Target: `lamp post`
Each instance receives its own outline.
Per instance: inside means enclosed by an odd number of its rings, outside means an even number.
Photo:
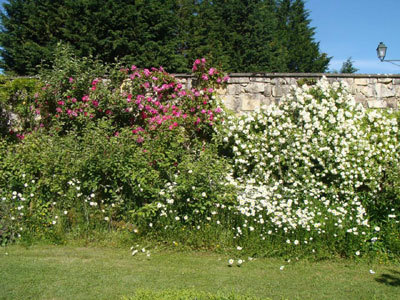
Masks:
[[[389,62],[398,66],[400,66],[400,65],[399,65],[393,62],[399,62],[400,60],[395,59],[389,60],[385,60],[385,58],[387,50],[387,46],[382,42],[380,42],[376,50],[377,50],[377,55],[381,62]]]

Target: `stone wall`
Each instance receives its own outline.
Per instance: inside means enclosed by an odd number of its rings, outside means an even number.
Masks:
[[[263,105],[268,105],[273,102],[277,103],[283,95],[289,92],[291,87],[302,81],[314,82],[323,76],[327,77],[329,82],[344,81],[348,83],[351,92],[358,103],[362,103],[365,107],[374,108],[389,108],[398,109],[400,104],[400,74],[381,75],[377,74],[336,74],[292,73],[267,73],[263,74],[237,73],[229,74],[230,78],[226,89],[220,92],[221,97],[227,107],[239,113],[251,111]],[[190,75],[180,74],[174,75],[189,88],[193,79]]]

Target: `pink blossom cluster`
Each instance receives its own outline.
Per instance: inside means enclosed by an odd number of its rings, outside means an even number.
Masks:
[[[118,136],[121,128],[130,128],[137,141],[142,142],[143,136],[150,135],[160,129],[169,130],[174,130],[182,127],[186,130],[197,132],[206,130],[214,124],[216,116],[223,111],[212,98],[220,84],[229,80],[218,70],[212,67],[203,73],[207,61],[203,58],[195,61],[193,68],[207,76],[206,84],[202,83],[191,89],[187,89],[173,76],[169,74],[162,68],[140,69],[135,66],[120,70],[125,76],[123,83],[107,83],[107,79],[95,78],[91,83],[84,95],[77,95],[75,88],[76,78],[70,77],[66,80],[70,86],[67,90],[66,96],[56,100],[53,105],[47,101],[38,101],[35,111],[45,119],[55,120],[63,126],[76,122],[86,122],[103,118],[111,119],[116,130],[114,135]]]

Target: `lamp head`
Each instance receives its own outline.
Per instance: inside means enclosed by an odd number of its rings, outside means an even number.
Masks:
[[[377,55],[380,60],[383,61],[386,55],[387,47],[383,42],[380,42],[376,50],[377,50]]]

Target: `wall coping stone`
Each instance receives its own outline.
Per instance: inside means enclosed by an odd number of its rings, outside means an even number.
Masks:
[[[400,74],[363,74],[341,73],[228,73],[228,76],[232,78],[237,77],[274,77],[272,78],[279,77],[295,77],[320,78],[324,76],[328,78],[400,78]],[[182,73],[172,74],[178,78],[189,78],[194,77],[194,74]]]

